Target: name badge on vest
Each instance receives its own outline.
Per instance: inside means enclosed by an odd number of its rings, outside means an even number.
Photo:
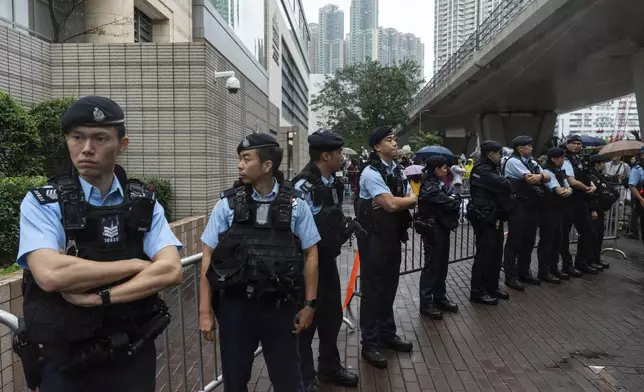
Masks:
[[[255,227],[265,227],[270,226],[270,214],[271,208],[270,210],[271,205],[266,203],[257,205],[255,223]]]
[[[98,226],[99,234],[100,238],[102,238],[102,243],[104,248],[113,248],[120,247],[123,237],[123,223],[120,215],[111,215],[100,218],[100,225]]]
[[[339,190],[336,188],[332,191],[332,195],[333,201],[335,205],[339,204],[339,199],[338,194]]]

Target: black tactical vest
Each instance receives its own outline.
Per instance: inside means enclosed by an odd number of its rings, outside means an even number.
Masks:
[[[412,219],[411,214],[408,210],[396,212],[389,212],[382,208],[374,209],[372,203],[374,199],[363,199],[359,197],[360,190],[358,185],[356,202],[354,207],[358,222],[369,232],[372,232],[382,238],[388,240],[392,239],[404,242],[408,241],[408,230],[411,226]],[[369,160],[360,173],[367,167],[370,166],[381,174],[382,178],[394,197],[404,197],[406,188],[401,166],[399,164],[395,167],[393,175],[388,174],[384,165],[380,157],[373,152]]]
[[[595,185],[597,189],[594,193],[589,195],[591,206],[600,211],[608,211],[619,198],[620,196],[619,192],[611,185],[603,174],[592,168],[589,172],[589,176],[591,180]]]
[[[212,288],[246,296],[250,298],[267,297],[278,299],[287,299],[296,298],[304,283],[303,269],[304,259],[300,241],[291,230],[292,213],[297,203],[304,202],[301,198],[301,193],[293,189],[290,183],[286,182],[280,186],[276,199],[270,202],[259,202],[252,199],[252,187],[237,183],[234,187],[222,192],[221,198],[227,198],[229,206],[234,212],[233,222],[230,228],[220,235],[220,240],[212,255],[210,267],[207,276]]]
[[[477,161],[471,172],[470,179],[470,201],[468,204],[468,209],[476,209],[480,214],[488,223],[495,224],[497,219],[506,220],[508,216],[507,212],[517,201],[511,200],[509,194],[502,196],[492,191],[486,184],[486,179],[485,172],[489,170],[501,176],[500,167],[496,165],[489,160],[484,161]],[[502,204],[501,200],[505,201]]]
[[[569,198],[563,197],[557,194],[554,189],[546,191],[544,198],[544,202],[547,206],[554,207],[562,207],[567,205]],[[564,187],[564,182],[566,179],[566,175],[564,170],[560,167],[558,168],[551,164],[550,159],[544,168],[547,169],[554,174],[555,178],[561,187]]]
[[[319,169],[313,162],[309,162],[304,168],[300,174],[293,179],[292,183],[295,184],[303,178],[306,182],[299,188],[305,193],[310,193],[314,205],[322,208],[314,217],[319,232],[322,240],[317,244],[319,257],[320,260],[327,260],[336,258],[341,252],[341,247],[349,239],[345,234],[344,216],[342,210],[344,185],[339,178],[334,177],[333,186],[325,185],[322,179],[321,173]]]
[[[523,178],[519,179],[507,177],[513,185],[513,189],[515,190],[518,201],[524,204],[532,205],[539,201],[544,195],[544,189],[542,184],[533,185],[526,182]],[[540,174],[539,168],[531,159],[526,163],[519,155],[514,154],[505,161],[503,168],[503,172],[505,175],[505,168],[509,159],[517,159],[523,165],[533,174]]]
[[[591,179],[590,181],[589,171],[586,163],[579,154],[573,154],[569,151],[566,151],[565,156],[572,166],[574,171],[575,179],[581,182],[586,186],[590,186]],[[573,189],[573,196],[577,201],[582,202],[587,202],[587,195],[583,190]]]
[[[35,189],[30,191],[41,204],[56,203],[60,205],[67,244],[67,254],[85,259],[106,262],[135,258],[150,260],[143,250],[143,236],[151,227],[156,194],[137,180],[128,180],[123,169],[117,166],[115,172],[118,182],[123,185],[124,201],[120,205],[103,207],[93,206],[86,201],[77,175],[61,175],[48,180],[51,187]],[[71,345],[81,345],[99,339],[106,339],[116,333],[126,333],[132,342],[140,338],[142,326],[161,314],[169,320],[165,304],[156,294],[127,304],[113,304],[103,307],[81,307],[70,304],[58,292],[48,293],[40,288],[29,270],[25,270],[23,278],[24,312],[27,338],[37,344],[56,347],[55,352]],[[130,278],[109,285],[114,287]],[[107,287],[100,287],[97,292]]]

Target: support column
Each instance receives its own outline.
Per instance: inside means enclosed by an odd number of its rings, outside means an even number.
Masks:
[[[644,131],[644,50],[641,50],[632,57],[631,61],[632,69],[633,89],[635,93],[637,104],[640,129],[640,133]]]
[[[552,112],[523,112],[519,113],[488,113],[480,116],[480,141],[487,140],[496,140],[505,146],[509,146],[512,139],[517,136],[522,135],[526,135],[532,137],[533,141],[534,155],[537,156],[543,154],[547,151],[546,143],[552,138],[557,117],[556,113]]]

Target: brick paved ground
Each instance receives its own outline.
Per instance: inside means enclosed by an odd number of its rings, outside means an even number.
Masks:
[[[615,259],[606,254],[606,260],[612,263],[612,268],[598,276],[567,282],[560,286],[546,285],[530,287],[523,293],[511,292],[512,299],[492,308],[468,303],[471,261],[463,261],[451,265],[448,280],[449,295],[461,307],[458,314],[446,314],[443,321],[425,320],[418,315],[418,272],[402,276],[395,305],[399,332],[414,343],[414,351],[410,354],[387,353],[389,367],[385,370],[374,369],[359,359],[359,332],[342,330],[338,344],[347,367],[359,372],[361,377],[360,391],[638,391],[644,391],[644,256],[640,256],[643,246],[638,242],[620,239],[620,244],[627,252],[629,260]],[[183,380],[183,357],[178,317],[174,320],[169,332],[170,366],[173,372],[172,388],[168,388],[163,341],[159,339],[159,369],[158,390],[199,390],[199,352],[192,272],[188,271],[183,285],[187,378],[187,385]],[[255,362],[249,391],[272,391],[263,359],[260,355]],[[353,250],[347,247],[339,260],[340,274],[345,288],[353,260]],[[206,381],[213,380],[213,347],[203,345]],[[465,256],[469,251],[461,251],[469,235],[465,230],[452,250]],[[408,258],[407,268],[419,267],[419,254]],[[178,316],[176,290],[167,298],[174,305],[173,313]],[[359,303],[357,298],[351,305],[350,317],[355,320]],[[341,388],[323,385],[323,391],[345,391]],[[414,244],[414,251],[418,254],[418,244]]]

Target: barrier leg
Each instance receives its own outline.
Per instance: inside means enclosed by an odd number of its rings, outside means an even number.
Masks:
[[[620,255],[623,259],[627,259],[627,257],[625,253],[621,250],[617,248],[617,238],[614,238],[613,243],[613,247],[608,248],[604,248],[601,250],[601,254],[603,254],[605,252],[614,252]]]

